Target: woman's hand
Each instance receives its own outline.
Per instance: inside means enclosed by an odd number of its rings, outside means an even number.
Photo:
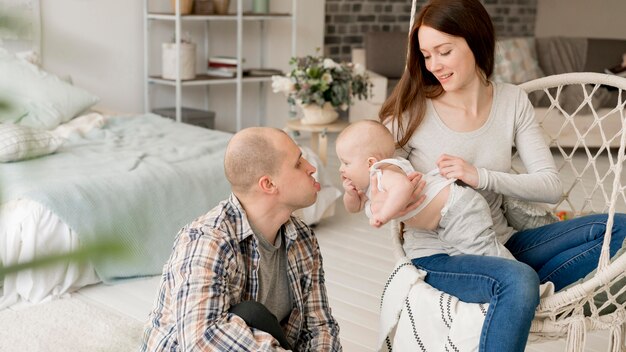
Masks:
[[[479,184],[479,178],[477,168],[458,157],[445,154],[442,154],[436,162],[442,176],[448,179],[453,178],[460,180],[472,188],[477,188]]]
[[[425,195],[421,194],[426,183],[422,179],[422,174],[418,172],[413,172],[407,175],[413,186],[413,192],[411,196],[411,200],[404,209],[397,214],[397,217],[401,217],[415,209],[424,201]],[[378,180],[376,175],[372,175],[370,182],[371,182],[370,190],[371,194],[370,203],[371,201],[371,210],[374,215],[379,211],[386,200],[388,195],[388,192],[380,192],[378,189]]]

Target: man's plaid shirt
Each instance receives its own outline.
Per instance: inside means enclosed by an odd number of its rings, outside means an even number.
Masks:
[[[258,289],[257,268],[260,262],[256,242],[242,206],[232,193],[230,198],[182,229],[177,236],[172,253],[164,268],[155,307],[149,317],[143,338],[142,351],[269,351],[282,350],[277,342],[267,333],[248,327],[242,319],[228,312],[230,306],[246,300],[256,300]],[[291,292],[295,306],[282,328],[295,351],[341,351],[338,325],[332,316],[325,289],[321,255],[317,241],[312,230],[299,219],[293,217],[281,227],[285,235],[288,263],[287,269]]]

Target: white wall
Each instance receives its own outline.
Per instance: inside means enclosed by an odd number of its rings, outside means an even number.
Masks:
[[[44,68],[52,73],[71,76],[75,84],[101,97],[99,107],[122,112],[142,112],[144,83],[143,70],[143,0],[40,0],[42,23],[42,55]],[[297,55],[313,53],[315,48],[323,46],[324,1],[299,1],[297,5]],[[184,90],[185,102],[187,106],[202,108],[207,106],[218,113],[217,128],[234,131],[234,86],[211,87],[210,101],[205,101],[205,88]],[[287,71],[290,52],[290,21],[273,21],[266,26],[269,50],[266,55],[267,65]],[[234,54],[234,23],[212,23],[210,52],[217,54]],[[271,92],[270,84],[266,84],[267,106],[266,125],[282,127],[288,118],[286,98]],[[244,126],[257,125],[257,107],[259,103],[254,97],[259,85],[244,85]],[[152,24],[156,39],[151,44],[152,72],[160,70],[160,43],[171,37],[171,29],[159,24]],[[244,55],[253,56],[258,44],[255,36],[259,26],[253,22],[245,25]],[[173,102],[173,90],[161,89],[152,96],[157,100],[156,106],[171,106]],[[271,11],[290,12],[290,0],[271,0]],[[205,67],[204,49],[200,46],[198,56],[198,69]],[[151,5],[168,8],[169,0],[152,0]],[[191,31],[194,36],[204,32],[192,26]],[[251,6],[251,0],[243,0],[245,9]],[[231,11],[235,10],[236,0],[231,0]],[[200,45],[203,41],[201,37],[194,38]],[[163,39],[158,37],[161,32]],[[245,38],[251,38],[247,43]]]

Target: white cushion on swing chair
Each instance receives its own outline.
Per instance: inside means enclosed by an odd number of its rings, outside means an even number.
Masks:
[[[379,351],[418,351],[478,351],[482,323],[487,312],[488,304],[469,304],[461,301],[457,298],[436,289],[424,282],[425,272],[416,268],[407,258],[403,256],[399,261],[386,283],[381,300],[381,307],[378,346]]]
[[[424,281],[427,273],[415,267],[408,258],[402,257],[398,261],[386,283],[382,294],[379,327],[378,350],[385,352],[394,350],[399,351],[478,351],[482,326],[489,304],[476,304],[463,302],[456,297],[435,289]],[[539,287],[541,299],[554,294],[554,286],[552,282],[547,282]]]

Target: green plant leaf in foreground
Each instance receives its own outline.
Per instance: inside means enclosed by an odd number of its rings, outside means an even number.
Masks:
[[[38,258],[28,262],[21,263],[10,265],[5,267],[0,264],[0,279],[4,278],[6,275],[15,273],[23,270],[36,269],[64,262],[75,262],[79,263],[89,261],[109,260],[113,258],[119,258],[124,256],[127,252],[120,242],[98,242],[96,243],[82,245],[78,250],[67,253],[52,254]]]

